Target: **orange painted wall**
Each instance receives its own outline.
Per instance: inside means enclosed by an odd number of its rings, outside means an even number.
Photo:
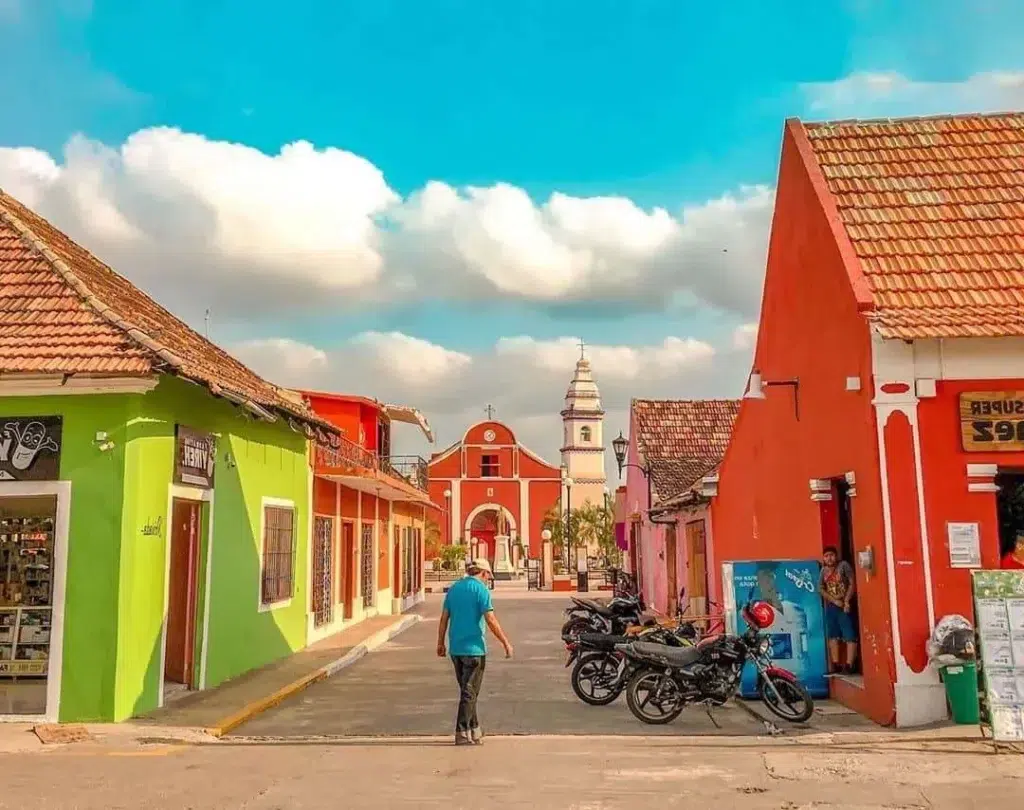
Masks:
[[[799,421],[794,412],[794,391],[788,387],[768,387],[765,401],[744,400],[720,474],[719,493],[712,504],[714,574],[711,578],[717,602],[721,594],[721,562],[731,560],[819,558],[824,544],[820,504],[810,499],[809,479],[839,477],[852,470],[856,475],[857,495],[851,500],[855,549],[874,547],[877,572],[868,577],[858,569],[865,689],[851,700],[856,708],[881,723],[890,723],[894,705],[891,677],[893,666],[877,439],[871,391],[873,386],[869,332],[843,265],[833,228],[839,226],[827,216],[800,152],[801,145],[788,127],[784,137],[755,361],[765,380],[799,379]],[[844,390],[847,376],[860,376],[860,392]]]
[[[1024,390],[1024,380],[977,381],[939,381],[936,387],[936,397],[919,400],[918,412],[927,527],[931,560],[936,619],[951,613],[972,616],[971,576],[969,570],[950,568],[946,522],[974,522],[980,524],[983,568],[999,568],[999,540],[995,493],[968,492],[967,464],[995,464],[1005,467],[1024,468],[1024,453],[1014,452],[977,453],[963,451],[959,421],[959,393],[967,391],[1009,391]]]
[[[520,520],[520,513],[519,492],[520,482],[513,480],[498,480],[479,479],[475,480],[464,480],[461,484],[461,506],[458,526],[463,527],[471,512],[478,506],[485,503],[496,503],[506,508],[514,518],[518,527]]]
[[[461,447],[454,450],[450,455],[442,459],[431,460],[429,464],[429,471],[431,478],[443,478],[452,479],[461,477],[461,466],[462,462]]]
[[[482,477],[482,464],[484,456],[497,456],[498,462],[498,474],[492,477],[505,478],[515,477],[515,469],[513,461],[514,453],[514,447],[507,447],[483,448],[470,446],[465,448],[465,469],[467,477]]]
[[[561,472],[559,467],[540,462],[528,454],[520,451],[519,456],[519,473],[520,477],[534,479],[539,478],[560,481]]]
[[[497,421],[487,421],[475,425],[467,431],[464,441],[465,444],[512,445],[516,444],[515,436],[507,426]],[[493,439],[489,441],[485,439],[485,433],[489,430],[493,431],[495,435]]]

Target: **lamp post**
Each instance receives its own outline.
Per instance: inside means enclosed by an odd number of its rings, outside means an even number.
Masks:
[[[652,494],[651,471],[649,462],[645,460],[642,465],[629,463],[625,462],[628,441],[620,431],[619,436],[612,441],[613,450],[617,464],[620,478],[621,479],[623,469],[630,467],[640,470],[646,479],[647,487],[647,508],[649,512],[652,507]]]
[[[453,525],[453,517],[451,513],[451,501],[452,493],[451,489],[446,489],[443,494],[445,499],[445,509],[448,524],[446,529],[447,541],[447,545],[453,545],[454,536]]]
[[[759,370],[755,369],[750,373],[748,388],[744,395],[744,399],[751,400],[766,400],[764,388],[771,387],[791,387],[793,391],[795,419],[799,422],[799,378],[776,380],[764,380]]]
[[[565,488],[565,529],[563,541],[563,559],[566,570],[570,568],[571,559],[570,554],[570,547],[572,542],[571,533],[571,488],[574,480],[569,476],[567,466],[563,464],[561,468],[562,478],[562,482]]]

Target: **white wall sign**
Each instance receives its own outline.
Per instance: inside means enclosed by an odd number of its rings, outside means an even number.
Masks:
[[[947,526],[947,530],[950,564],[951,568],[981,568],[980,528],[978,523],[957,523],[949,522]]]

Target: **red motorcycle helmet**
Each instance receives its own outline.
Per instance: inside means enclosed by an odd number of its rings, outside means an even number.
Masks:
[[[744,618],[749,625],[759,630],[763,630],[772,625],[775,619],[775,611],[770,603],[763,601],[756,601],[751,603],[744,608]]]

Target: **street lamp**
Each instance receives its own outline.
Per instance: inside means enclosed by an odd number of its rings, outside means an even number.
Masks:
[[[447,516],[448,516],[446,532],[448,545],[453,545],[454,525],[454,518],[451,512],[451,502],[452,493],[451,488],[444,490],[443,494],[446,502],[445,509]]]
[[[620,478],[624,468],[632,467],[639,470],[646,479],[647,489],[647,505],[648,517],[651,523],[675,524],[676,520],[664,521],[656,520],[651,513],[653,506],[651,467],[650,462],[645,459],[643,464],[625,463],[628,441],[620,431],[619,436],[612,443]]]
[[[563,541],[563,557],[566,568],[568,568],[570,563],[570,546],[572,541],[571,534],[571,488],[573,484],[573,479],[569,476],[567,466],[563,464],[561,468],[562,476],[562,481],[565,487],[566,498],[565,507],[565,535]]]
[[[793,388],[795,417],[799,422],[799,378],[795,378],[780,380],[763,380],[761,373],[755,368],[750,374],[748,386],[743,399],[750,400],[766,400],[764,388],[785,386]]]

